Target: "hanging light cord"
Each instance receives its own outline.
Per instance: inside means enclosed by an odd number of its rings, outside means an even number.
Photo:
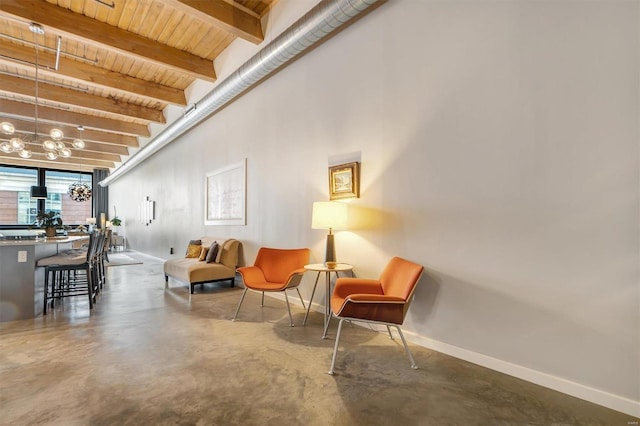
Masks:
[[[35,134],[34,138],[35,138],[34,142],[37,143],[38,141],[38,89],[39,67],[39,63],[38,58],[39,60],[38,50],[39,46],[37,38],[38,35],[37,32],[34,32],[35,52]]]

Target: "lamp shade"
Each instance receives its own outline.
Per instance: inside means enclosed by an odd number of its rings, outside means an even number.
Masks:
[[[338,229],[347,227],[347,221],[348,217],[346,204],[339,202],[327,202],[313,202],[312,225],[312,229]]]
[[[47,195],[47,190],[46,186],[31,186],[31,197],[37,199],[46,199],[48,194]]]

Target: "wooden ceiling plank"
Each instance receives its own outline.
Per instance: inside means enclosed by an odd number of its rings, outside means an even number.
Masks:
[[[149,9],[151,5],[151,0],[138,0],[136,9],[131,18],[127,27],[120,27],[136,34],[139,30],[140,26],[145,20]]]
[[[163,43],[159,38],[164,29],[171,20],[172,16],[179,14],[177,12],[168,7],[163,7],[161,12],[157,19],[153,24],[148,35],[148,37],[154,40]]]
[[[114,119],[99,117],[62,110],[44,106],[38,106],[38,112],[39,118],[43,121],[77,126],[81,125],[88,129],[94,129],[139,136],[149,137],[150,133],[148,126]],[[0,98],[0,114],[18,117],[32,117],[34,113],[34,105],[26,103]]]
[[[98,86],[106,89],[129,93],[162,102],[182,106],[186,106],[186,98],[183,90],[177,89],[114,72],[104,68],[73,60],[61,56],[58,71],[41,68],[40,72],[44,75],[50,77],[55,75],[65,77],[80,83]],[[31,65],[18,63],[11,59],[30,63],[34,63],[34,51],[30,48],[9,42],[5,39],[0,38],[0,62],[9,63],[22,69],[30,69]],[[54,55],[46,52],[40,52],[39,56],[43,63],[55,63]]]
[[[255,44],[261,43],[264,39],[264,35],[261,22],[258,16],[242,8],[234,7],[234,5],[222,0],[210,0],[206,1],[198,0],[164,0],[165,3],[188,14],[193,15],[204,21],[215,25],[236,36]]]
[[[40,99],[72,106],[79,106],[87,109],[106,112],[112,114],[127,117],[165,124],[166,120],[162,111],[143,107],[134,104],[122,102],[117,99],[111,99],[53,85],[40,82],[38,86],[38,95]],[[26,79],[7,75],[0,75],[0,92],[9,93],[16,93],[33,98],[35,98],[35,86],[34,82]]]
[[[207,34],[206,27],[203,26],[203,28],[198,30],[191,33],[187,40],[185,47],[187,51],[193,52],[198,49],[201,44],[202,40],[205,38]],[[221,32],[223,35],[227,33]]]
[[[93,17],[98,20],[104,22],[107,20],[109,15],[112,8],[105,5],[97,2],[98,1],[92,1],[91,3],[96,6],[95,7],[95,12]],[[112,3],[116,3],[114,0]],[[110,2],[105,2],[108,3]]]
[[[105,20],[109,25],[117,26],[125,6],[124,7],[125,0],[120,0],[122,1],[114,2],[114,7],[108,9],[108,14]]]
[[[128,28],[130,22],[135,14],[138,2],[134,0],[121,0],[124,2],[124,6],[122,6],[122,13],[118,16],[118,20],[114,23],[108,22],[111,24],[118,27],[123,28]]]
[[[80,38],[88,44],[107,46],[125,55],[138,57],[172,69],[176,71],[183,72],[208,81],[215,81],[216,77],[212,61],[197,56],[190,53],[161,44],[136,34],[87,17],[39,0],[1,0],[0,5],[0,12],[22,19],[37,22],[45,27],[73,38]]]
[[[164,4],[157,2],[153,2],[150,6],[144,19],[141,23],[140,29],[135,32],[145,37],[156,41],[153,37],[150,37],[150,33],[154,26],[159,21],[159,17],[164,7]]]
[[[172,14],[170,18],[163,27],[159,35],[158,36],[157,41],[161,43],[166,44],[171,37],[176,27],[185,19],[187,19],[184,13],[180,12],[181,11],[177,11]]]

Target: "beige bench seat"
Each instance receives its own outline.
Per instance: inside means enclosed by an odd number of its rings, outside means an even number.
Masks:
[[[234,287],[235,283],[236,269],[238,265],[238,253],[240,242],[235,239],[228,239],[220,243],[221,239],[217,239],[212,237],[201,237],[202,246],[209,247],[214,241],[218,241],[219,245],[219,253],[217,257],[217,262],[208,263],[197,258],[176,258],[165,261],[164,266],[165,281],[168,285],[169,276],[183,282],[189,284],[191,294],[194,294],[194,285],[226,280],[230,280],[230,286]]]

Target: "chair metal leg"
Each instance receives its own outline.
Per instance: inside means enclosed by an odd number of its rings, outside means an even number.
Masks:
[[[330,323],[332,317],[332,313],[330,312],[328,317],[327,317],[323,332],[322,339],[326,339],[327,338],[327,334]],[[340,323],[341,325],[341,322]]]
[[[288,313],[290,320],[290,327],[293,327],[294,325],[291,313],[290,306],[286,290],[285,289],[284,293],[286,301],[288,312]]]
[[[296,290],[297,292],[299,297],[302,304],[303,309],[306,309],[306,307],[301,295],[301,294],[298,288],[296,286]]]
[[[90,269],[92,268],[87,268],[86,275],[87,273],[87,286],[89,301],[89,305],[90,309],[93,309],[94,301],[94,280],[96,279],[95,274],[96,273]]]
[[[47,314],[48,295],[49,279],[49,275],[50,271],[48,267],[45,267],[45,281],[44,294],[44,298],[43,315]]]
[[[386,325],[387,330],[390,338],[391,340],[395,340],[394,339],[392,335],[391,330],[389,325]]]
[[[403,334],[399,326],[396,325],[395,328],[397,329],[403,343],[406,352],[410,360],[412,369],[418,369],[418,367],[414,360],[410,351],[407,344]]]
[[[334,348],[330,369],[328,373],[330,375],[334,375],[334,370],[336,358],[338,350],[338,348],[341,332],[342,327],[344,319],[341,319],[339,323]]]
[[[260,293],[262,294],[261,301],[261,307],[264,307],[264,293],[265,295],[264,291]]]
[[[245,288],[242,295],[236,310],[233,319],[232,317],[232,321],[235,321],[240,308],[246,294],[248,290],[248,288]]]

